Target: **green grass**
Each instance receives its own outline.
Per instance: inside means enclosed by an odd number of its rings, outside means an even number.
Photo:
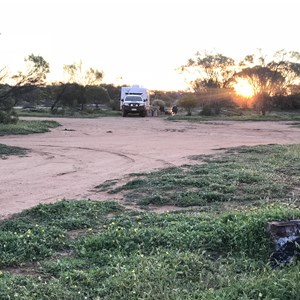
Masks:
[[[292,205],[269,205],[259,208],[218,213],[214,212],[182,212],[158,214],[125,211],[115,202],[75,201],[64,201],[48,205],[40,205],[0,223],[0,260],[1,264],[0,279],[0,299],[175,299],[298,299],[299,277],[299,265],[292,264],[284,269],[272,269],[268,259],[274,249],[270,235],[266,228],[267,221],[300,218],[300,210]]]
[[[126,200],[143,205],[163,205],[190,206],[204,206],[215,204],[236,202],[241,203],[295,199],[299,196],[300,167],[300,145],[268,145],[264,146],[244,147],[229,149],[224,156],[217,158],[198,156],[190,157],[195,160],[199,159],[202,164],[189,165],[157,171],[142,175],[132,174],[133,179],[122,186],[115,188],[112,182],[109,188],[104,182],[105,189],[112,194],[122,192]],[[101,184],[97,188],[102,189]]]
[[[104,203],[85,201],[63,201],[50,205],[39,205],[33,209],[24,211],[15,218],[5,221],[0,224],[0,267],[7,266],[21,265],[26,262],[44,258],[52,255],[55,251],[70,249],[70,240],[67,235],[68,231],[83,229],[87,230],[92,227],[99,229],[105,220],[104,216],[112,212],[118,212],[122,209],[114,202],[108,202]]]
[[[4,159],[11,155],[22,156],[27,154],[29,150],[25,148],[16,147],[12,146],[8,146],[3,144],[0,144],[0,159]]]
[[[0,299],[36,300],[41,299],[102,299],[106,300],[170,299],[237,300],[263,299],[294,300],[300,299],[300,265],[295,261],[284,267],[273,268],[270,257],[276,248],[267,227],[269,221],[300,219],[299,197],[300,157],[300,145],[269,145],[263,146],[233,148],[228,150],[223,157],[195,156],[191,158],[201,163],[142,174],[132,174],[133,179],[120,188],[114,188],[116,181],[109,181],[97,188],[115,193],[122,191],[127,200],[145,204],[174,204],[180,206],[198,205],[206,209],[160,213],[130,211],[113,201],[65,200],[50,204],[42,204],[0,222]]]
[[[300,112],[298,110],[288,111],[273,111],[268,113],[264,116],[259,114],[252,111],[246,111],[240,110],[237,112],[228,111],[228,112],[224,111],[220,115],[206,116],[200,115],[195,113],[194,115],[190,116],[183,115],[179,115],[171,116],[166,119],[176,121],[182,121],[180,120],[197,122],[214,120],[243,121],[299,121],[297,124],[300,125]]]
[[[61,125],[55,121],[36,121],[20,120],[15,124],[0,124],[0,136],[11,135],[22,135],[36,133],[41,133],[48,132],[51,128],[55,128]],[[13,155],[22,156],[29,152],[28,149],[0,144],[0,159],[4,159],[8,156]]]
[[[36,120],[28,121],[30,120],[20,120],[15,124],[0,124],[0,136],[9,135],[17,135],[24,134],[41,133],[48,132],[50,128],[54,128],[60,126],[60,124],[59,123],[55,121],[45,120],[40,121]]]
[[[16,109],[18,116],[39,117],[49,117],[53,118],[53,117],[57,118],[61,117],[66,118],[93,118],[104,117],[117,116],[121,116],[121,112],[119,111],[107,110],[89,110],[81,112],[82,111],[59,111],[56,113],[51,113],[50,109],[36,109],[32,110],[24,109]]]

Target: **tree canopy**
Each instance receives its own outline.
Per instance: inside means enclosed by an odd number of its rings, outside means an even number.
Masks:
[[[103,78],[103,72],[93,68],[90,68],[86,70],[83,69],[82,60],[78,63],[74,63],[69,65],[64,65],[63,69],[66,76],[66,81],[58,84],[53,89],[53,93],[55,100],[51,108],[52,112],[54,112],[59,104],[66,106],[73,109],[79,105],[83,111],[86,104],[92,102],[96,104],[105,103],[109,102],[110,98],[106,90],[100,87],[100,84]]]
[[[196,92],[200,92],[208,88],[224,88],[228,85],[229,81],[233,75],[234,71],[233,67],[235,62],[232,58],[225,56],[219,53],[213,54],[205,52],[203,53],[197,52],[194,58],[190,58],[187,63],[181,67],[181,72],[188,72],[193,74],[197,78],[190,82],[192,89]]]
[[[67,75],[67,79],[66,82],[69,83],[76,83],[84,86],[99,85],[103,79],[104,74],[103,73],[103,72],[93,68],[89,68],[86,70],[83,69],[82,61],[68,65],[64,65],[63,69],[65,74]]]
[[[281,50],[275,53],[268,62],[266,57],[261,55],[259,57],[255,57],[255,55],[247,55],[244,60],[240,62],[241,70],[234,74],[234,78],[239,78],[241,77],[248,80],[252,87],[255,95],[264,93],[272,96],[280,94],[285,95],[289,95],[292,91],[291,87],[295,85],[299,85],[300,79],[300,53],[293,51],[288,52]]]
[[[263,54],[259,49],[257,54],[252,54],[246,55],[244,59],[237,61],[231,58],[218,53],[214,54],[205,52],[203,53],[197,52],[194,57],[189,59],[187,63],[181,67],[181,71],[185,74],[193,75],[194,77],[190,82],[190,87],[193,92],[197,94],[203,94],[208,93],[213,89],[233,89],[241,78],[250,86],[253,92],[253,100],[261,109],[263,114],[270,103],[270,99],[275,96],[287,96],[292,94],[298,89],[300,81],[300,53],[295,51],[290,51],[280,50],[274,53],[270,58]]]
[[[30,92],[38,86],[41,86],[45,84],[46,77],[50,70],[49,65],[42,56],[32,54],[25,58],[27,66],[27,70],[23,72],[21,70],[14,75],[9,78],[6,68],[3,68],[0,72],[0,83],[3,83],[0,88],[0,123],[8,123],[17,121],[17,116],[14,111],[13,107],[16,105],[20,95]],[[4,81],[10,79],[14,82],[12,85],[4,84]]]

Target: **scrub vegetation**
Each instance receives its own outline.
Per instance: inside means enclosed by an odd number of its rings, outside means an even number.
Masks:
[[[41,133],[48,132],[52,128],[60,126],[60,124],[55,121],[36,121],[20,120],[18,123],[0,124],[0,136],[11,135],[22,135],[34,133]],[[30,150],[24,148],[11,146],[0,144],[0,159],[4,159],[11,155],[24,156]]]
[[[18,147],[3,145],[5,144],[0,144],[0,159],[4,159],[8,157],[6,156],[13,155],[22,156],[26,154],[28,150],[28,149]]]
[[[133,178],[124,185],[116,187],[113,183],[109,186],[106,184],[98,186],[99,190],[103,189],[112,194],[122,192],[126,200],[142,205],[172,205],[184,207],[190,206],[225,205],[232,203],[246,204],[250,202],[267,201],[275,201],[279,199],[293,199],[299,197],[300,163],[300,145],[268,145],[262,146],[231,148],[219,157],[201,156],[194,156],[190,158],[201,163],[160,170],[146,174],[132,174]]]
[[[234,121],[295,121],[295,125],[300,125],[300,110],[286,111],[273,111],[265,115],[260,115],[252,111],[246,110],[241,110],[235,109],[233,110],[223,110],[223,112],[218,115],[203,115],[200,110],[196,115],[189,116],[182,114],[178,114],[174,116],[169,116],[167,119],[171,121],[183,121],[181,120],[193,122],[209,121],[218,120],[223,121],[221,120]]]
[[[197,205],[200,209],[192,207],[188,210],[160,213],[128,210],[115,201],[65,200],[52,204],[42,204],[0,222],[0,299],[191,299],[220,299],[224,300],[243,299],[299,299],[299,265],[295,261],[283,267],[273,267],[269,260],[275,247],[267,227],[268,221],[300,219],[299,201],[300,145],[278,146],[280,145],[265,146],[234,148],[216,158],[205,156],[193,157],[197,164],[173,168],[147,174],[133,174],[134,178],[122,187],[114,188],[114,180],[98,187],[115,193],[123,192],[127,200],[151,204],[173,204],[182,206]]]
[[[18,135],[23,134],[21,135],[27,134],[48,132],[51,128],[54,128],[60,126],[58,122],[50,120],[40,120],[42,121],[34,120],[19,120],[18,123],[14,124],[10,123],[11,124],[0,124],[0,136],[9,135]]]
[[[95,109],[91,110],[79,111],[73,111],[65,109],[59,110],[57,111],[55,115],[52,113],[50,109],[43,108],[41,109],[28,110],[26,109],[16,109],[16,113],[21,117],[21,116],[26,117],[41,117],[45,118],[46,117],[53,118],[53,117],[57,118],[61,117],[66,118],[92,118],[105,117],[120,116],[122,112],[109,109],[105,110]]]

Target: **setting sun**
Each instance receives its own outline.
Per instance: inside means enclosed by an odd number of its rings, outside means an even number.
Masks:
[[[239,78],[236,83],[233,87],[235,91],[237,94],[246,98],[250,98],[254,95],[254,91],[253,88],[249,82],[245,79]]]

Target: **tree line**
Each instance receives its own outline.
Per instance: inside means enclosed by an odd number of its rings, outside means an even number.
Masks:
[[[300,53],[295,51],[288,51],[282,50],[278,51],[269,58],[259,50],[256,54],[247,55],[242,59],[238,61],[219,53],[198,52],[183,65],[178,70],[189,79],[189,91],[175,92],[152,91],[153,103],[157,105],[162,109],[175,103],[184,108],[189,116],[192,111],[195,107],[202,107],[202,114],[218,114],[225,107],[234,105],[249,109],[256,109],[259,113],[264,114],[273,108],[290,109],[300,109]],[[97,107],[101,105],[107,105],[114,109],[118,109],[121,86],[102,83],[104,73],[94,68],[83,70],[81,62],[63,66],[63,71],[67,78],[62,82],[55,82],[50,85],[46,83],[46,77],[50,71],[50,67],[43,57],[31,54],[24,59],[27,66],[26,71],[9,76],[7,68],[0,69],[0,123],[6,123],[17,122],[18,116],[13,108],[23,102],[29,105],[35,105],[39,103],[47,104],[54,115],[61,109],[84,111],[90,103]],[[252,97],[236,93],[235,87],[243,79],[251,89]]]
[[[84,111],[88,104],[92,103],[96,106],[103,105],[109,105],[114,109],[117,105],[119,98],[120,88],[111,84],[102,84],[103,72],[92,68],[83,71],[82,62],[64,66],[64,72],[66,79],[62,82],[55,82],[49,85],[46,81],[46,77],[50,70],[49,64],[41,56],[37,56],[32,54],[25,58],[27,70],[9,77],[7,68],[0,69],[0,123],[12,123],[17,122],[18,118],[14,108],[19,105],[27,107],[33,107],[38,104],[42,104],[49,107],[53,114],[59,113],[59,109],[68,109],[69,112],[78,110]]]
[[[243,108],[255,109],[260,113],[264,115],[267,111],[273,108],[290,109],[300,109],[300,52],[292,51],[279,50],[269,57],[263,54],[261,49],[258,49],[257,53],[248,55],[238,61],[219,53],[197,52],[194,57],[189,59],[187,63],[180,67],[180,72],[188,77],[193,77],[189,82],[191,94],[183,96],[180,102],[181,106],[185,107],[188,113],[191,114],[191,110],[198,105],[202,105],[205,111],[219,113],[221,106],[233,104],[238,105]],[[248,95],[236,94],[235,88],[240,80],[244,81],[252,91],[251,97]]]

